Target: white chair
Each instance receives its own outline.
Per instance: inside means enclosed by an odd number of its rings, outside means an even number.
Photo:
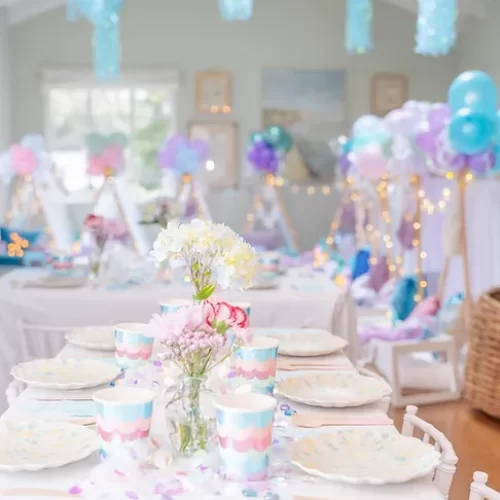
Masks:
[[[65,344],[64,335],[73,329],[73,327],[69,327],[33,325],[28,324],[21,321],[18,329],[20,333],[20,353],[21,359],[25,360],[41,358],[50,358],[58,354]],[[11,407],[17,398],[25,389],[25,385],[19,381],[13,380],[9,384],[5,392],[8,406]]]
[[[455,337],[451,335],[443,334],[428,340],[406,340],[395,342],[376,340],[371,341],[369,345],[364,347],[363,358],[360,362],[361,366],[371,364],[387,379],[393,388],[392,405],[396,407],[403,407],[414,404],[418,405],[457,400],[461,397],[461,392],[459,372],[458,353]],[[386,311],[380,310],[364,310],[358,307],[358,326],[376,325],[382,327],[391,326]],[[417,353],[424,353],[430,360],[432,352],[442,354],[445,362],[439,361],[431,362],[416,358]],[[405,394],[405,388],[411,388],[411,394]],[[439,387],[435,391],[436,383]]]
[[[445,499],[449,499],[449,493],[456,469],[458,458],[450,441],[437,429],[417,416],[418,408],[414,406],[407,406],[401,433],[406,436],[413,436],[415,428],[420,429],[424,434],[422,439],[425,443],[434,442],[434,448],[441,453],[441,461],[434,474],[433,479],[434,484]],[[499,500],[497,497],[492,500]]]
[[[487,486],[488,478],[488,474],[479,471],[474,473],[473,478],[474,479],[471,485],[470,492],[469,500],[500,500],[500,493]]]
[[[377,349],[389,348],[391,351],[391,371],[392,375],[390,379],[393,390],[392,404],[396,407],[403,407],[410,404],[430,404],[456,400],[460,399],[461,395],[459,377],[457,347],[454,336],[444,334],[426,341],[410,340],[393,343],[389,343],[377,342]],[[401,379],[400,368],[404,361],[404,356],[422,352],[427,353],[439,353],[444,355],[447,363],[440,363],[438,372],[446,377],[448,386],[446,390],[428,391],[429,390],[412,391],[412,395],[405,395],[403,392],[404,388]],[[427,367],[429,371],[433,367]]]

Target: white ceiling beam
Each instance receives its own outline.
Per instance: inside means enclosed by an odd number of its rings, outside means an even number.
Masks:
[[[9,10],[9,24],[14,25],[19,24],[27,21],[37,16],[65,5],[66,1],[64,0],[18,0],[14,2],[11,0],[0,0],[9,2],[13,3]]]

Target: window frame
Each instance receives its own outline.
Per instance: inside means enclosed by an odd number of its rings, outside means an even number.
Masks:
[[[133,91],[141,88],[149,90],[164,90],[168,87],[172,87],[172,130],[174,134],[178,129],[178,117],[180,72],[175,69],[155,69],[144,71],[123,71],[116,80],[108,81],[101,81],[96,79],[91,69],[82,69],[60,68],[58,69],[46,69],[42,71],[41,86],[43,109],[43,131],[46,142],[48,155],[51,155],[54,150],[52,145],[55,141],[50,113],[50,92],[55,89],[84,89],[89,95],[93,90],[108,89],[127,89]],[[136,130],[135,99],[131,98],[131,124],[131,137],[135,138]],[[92,118],[92,99],[87,98],[87,116]],[[136,172],[131,169],[125,171],[124,175],[135,180]],[[131,146],[132,157],[136,157],[135,141],[131,141]]]

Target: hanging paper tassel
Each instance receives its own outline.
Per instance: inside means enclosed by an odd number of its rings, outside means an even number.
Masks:
[[[123,0],[68,0],[68,20],[73,21],[80,17],[84,17],[94,25],[93,43],[94,57],[94,64],[96,75],[99,79],[106,80],[115,78],[119,75],[121,55],[120,30],[120,24],[119,11],[123,4]]]
[[[373,45],[372,36],[373,4],[373,0],[347,0],[346,36],[345,44],[348,52],[359,54],[365,53],[372,49]]]
[[[446,55],[454,45],[456,38],[456,31],[455,26],[457,15],[457,0],[419,0],[419,10],[418,14],[415,52],[422,55],[428,55],[435,56]]]
[[[248,21],[252,17],[253,9],[253,0],[219,0],[219,8],[221,15],[224,20],[228,22],[237,21]]]

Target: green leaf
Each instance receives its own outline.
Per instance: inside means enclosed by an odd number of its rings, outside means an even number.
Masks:
[[[201,290],[200,292],[193,296],[194,299],[200,301],[206,300],[212,295],[215,290],[215,284],[211,284],[213,285],[209,285]]]

